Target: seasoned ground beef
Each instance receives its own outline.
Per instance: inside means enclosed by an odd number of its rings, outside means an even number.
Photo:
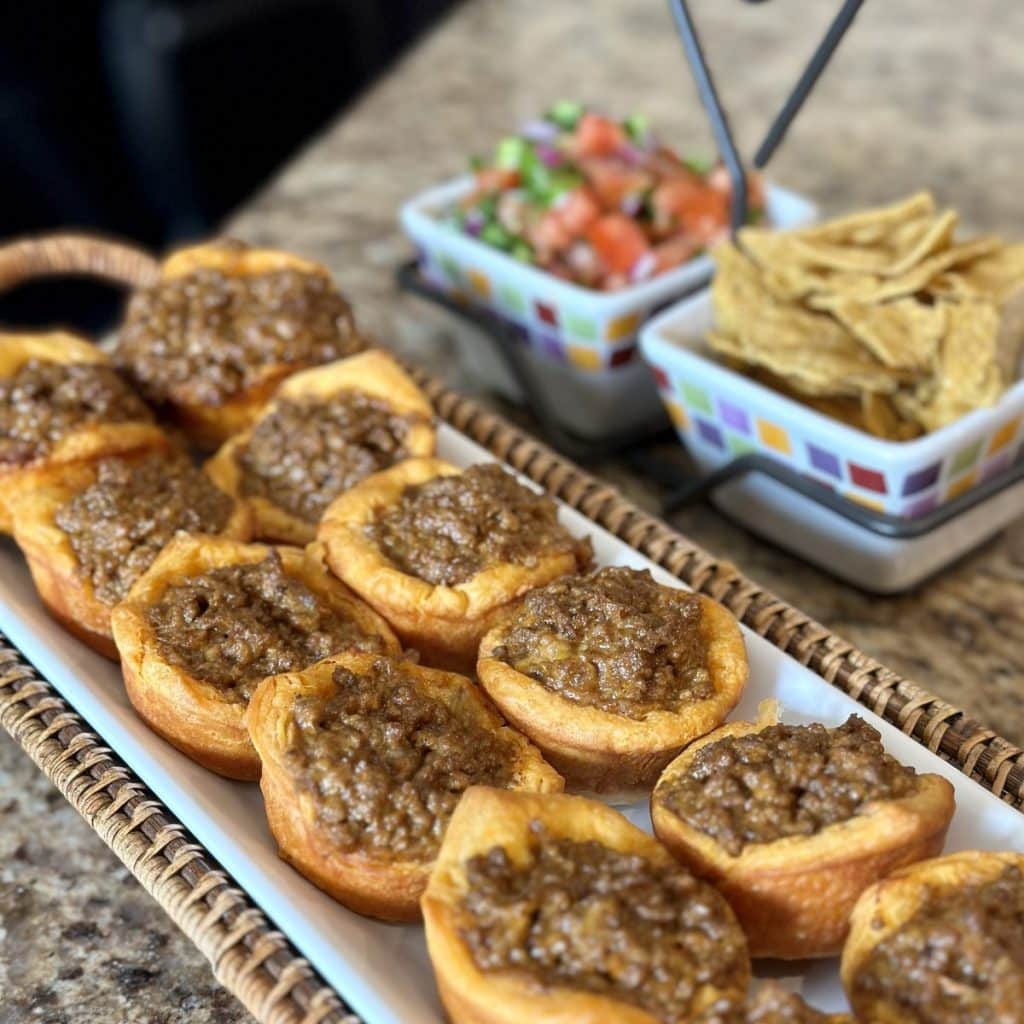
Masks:
[[[461,794],[473,784],[504,786],[511,778],[516,752],[508,740],[483,725],[471,709],[455,699],[450,705],[426,693],[398,659],[379,658],[365,675],[340,667],[333,673],[338,690],[332,697],[302,697],[295,702],[293,739],[286,758],[293,772],[315,791],[319,820],[342,850],[366,849],[403,858],[433,858]]]
[[[143,574],[176,531],[217,533],[227,525],[234,504],[205,474],[193,467],[186,457],[159,453],[138,461],[109,457],[98,464],[95,482],[65,503],[56,513],[55,523],[66,534],[85,577],[91,581],[97,599],[110,606],[122,599],[138,577]]]
[[[802,726],[777,725],[743,736],[725,738],[700,748],[686,772],[659,786],[656,799],[680,818],[710,836],[735,857],[749,844],[770,842],[788,836],[814,834],[830,824],[848,820],[872,801],[905,797],[917,790],[917,774],[884,752],[879,733],[854,714],[842,725],[831,730],[818,723]]]
[[[502,562],[533,566],[542,555],[573,552],[581,563],[590,560],[590,541],[577,541],[558,521],[555,501],[524,486],[495,463],[473,465],[463,473],[439,477],[406,488],[398,505],[382,510],[366,530],[369,537],[400,570],[435,585],[453,586],[468,580],[485,568]]]
[[[461,904],[467,917],[461,932],[478,967],[483,971],[520,970],[547,985],[559,985],[595,993],[639,1006],[667,1024],[690,1018],[698,993],[712,985],[728,993],[722,1001],[724,1007],[742,1005],[747,981],[747,952],[744,937],[722,896],[679,866],[658,867],[643,857],[614,851],[597,842],[552,838],[535,822],[529,863],[515,864],[502,846],[467,861],[468,890]]]
[[[356,391],[345,391],[328,399],[279,400],[275,411],[257,424],[238,457],[242,472],[242,490],[245,495],[262,497],[310,524],[317,524],[333,498],[368,476],[408,456],[404,444],[413,418],[396,414],[385,402]]]
[[[492,655],[570,701],[638,719],[653,709],[673,709],[686,702],[709,698],[714,692],[706,662],[706,645],[701,630],[701,601],[696,595],[657,584],[648,572],[622,568],[606,568],[589,577],[567,577],[527,594]]]
[[[965,886],[954,892],[936,893],[910,919],[875,946],[853,981],[852,1001],[855,1008],[870,1005],[870,1000],[883,999],[898,1006],[902,1019],[920,1024],[1018,1024],[1024,1012],[1024,877],[1017,867],[1008,865],[998,877],[986,883]]]
[[[745,1024],[825,1024],[834,1019],[832,1015],[823,1013],[808,1005],[798,994],[786,991],[780,984],[772,982],[764,982],[750,998],[745,1016]]]
[[[20,465],[42,457],[69,432],[87,425],[152,419],[149,410],[124,382],[113,367],[101,364],[69,364],[33,359],[26,362],[12,377],[0,378],[0,465]]]
[[[301,367],[325,363],[353,353],[360,346],[349,305],[326,277],[289,268],[256,275],[230,276],[216,269],[200,269],[190,274],[160,282],[136,292],[129,303],[116,352],[117,361],[151,402],[162,403],[173,400],[217,407],[255,384],[266,367],[281,364]]]
[[[354,622],[327,608],[303,582],[286,574],[276,550],[260,562],[220,567],[168,587],[160,601],[148,609],[147,616],[158,640],[161,656],[197,678],[219,688],[225,700],[246,704],[258,684],[267,676],[301,669],[333,653],[345,650],[380,651],[384,645],[377,635],[367,636]]]

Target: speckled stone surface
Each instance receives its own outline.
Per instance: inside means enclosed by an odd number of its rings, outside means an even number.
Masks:
[[[394,213],[404,197],[463,170],[466,153],[487,150],[500,134],[561,96],[577,96],[616,111],[646,110],[666,136],[689,149],[710,149],[708,133],[663,0],[483,0],[469,2],[291,163],[277,180],[227,225],[239,238],[294,249],[328,264],[351,297],[365,326],[468,391],[477,389],[452,363],[453,325],[417,301],[395,295],[390,270],[407,252]],[[1019,41],[1024,35],[1024,7],[1001,0],[906,0],[899,4],[877,1],[865,8],[771,168],[776,180],[816,197],[829,212],[889,199],[926,186],[961,209],[969,225],[1024,238],[1024,133],[1019,132],[1024,83]],[[0,1024],[25,1021],[230,1022],[248,1019],[237,1003],[218,989],[202,959],[7,738],[0,741]],[[1024,525],[1013,528],[919,591],[893,600],[867,597],[749,536],[704,505],[674,520],[684,532],[892,667],[971,711],[1016,742],[1024,742]],[[734,0],[692,0],[741,145],[749,154],[835,7],[820,0],[781,0],[753,6]],[[657,495],[620,465],[609,462],[600,471],[650,509]]]

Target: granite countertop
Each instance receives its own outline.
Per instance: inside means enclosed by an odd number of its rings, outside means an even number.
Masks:
[[[396,295],[390,271],[409,252],[396,227],[395,211],[403,198],[461,171],[467,153],[488,150],[498,136],[559,97],[580,97],[617,111],[644,110],[669,139],[711,152],[709,136],[663,0],[470,0],[298,156],[268,188],[228,223],[230,232],[249,241],[283,247],[325,262],[354,302],[362,323],[387,342],[471,392],[479,386],[459,372],[452,356],[453,324],[415,299]],[[995,0],[975,0],[968,17],[958,0],[906,0],[901,4],[867,4],[772,166],[773,178],[818,200],[827,212],[888,200],[926,186],[959,208],[970,227],[1024,237],[1023,134],[1017,130],[1024,84],[1018,41],[1024,34],[1024,8]],[[217,1022],[249,1020],[237,1002],[218,988],[200,956],[11,741],[1,738],[0,755],[0,1024],[28,1021]],[[762,543],[702,505],[674,518],[679,529],[885,663],[974,714],[1017,743],[1024,743],[1024,523],[1012,528],[918,591],[896,598],[868,597]],[[794,0],[757,5],[694,0],[693,7],[742,149],[750,153],[836,5]],[[611,462],[596,468],[652,510],[658,495],[621,465]]]

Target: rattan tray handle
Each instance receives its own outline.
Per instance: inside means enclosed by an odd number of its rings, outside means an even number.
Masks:
[[[159,262],[148,252],[131,244],[101,237],[82,234],[60,234],[19,239],[0,246],[0,293],[37,278],[57,276],[78,276],[99,278],[114,284],[134,288],[152,283],[158,276]]]

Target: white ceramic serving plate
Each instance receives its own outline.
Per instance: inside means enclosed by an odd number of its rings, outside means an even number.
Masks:
[[[654,278],[614,292],[594,291],[552,276],[444,224],[439,215],[473,189],[473,178],[466,176],[424,191],[403,205],[399,214],[403,228],[416,246],[421,274],[439,290],[481,306],[512,323],[562,424],[584,437],[598,437],[643,426],[659,411],[658,395],[636,357],[638,327],[666,304],[708,283],[714,266],[705,255]],[[475,337],[458,335],[461,361],[484,383],[512,400],[520,400],[519,390],[505,368]],[[780,228],[800,227],[815,220],[818,208],[806,198],[770,184],[766,189],[767,221]]]
[[[29,575],[14,545],[5,538],[0,545],[0,627],[112,748],[175,814],[368,1024],[441,1024],[442,1016],[420,927],[379,924],[351,913],[320,892],[278,858],[265,822],[257,785],[226,781],[195,765],[153,734],[136,718],[123,692],[118,669],[64,632],[43,611],[33,591]],[[948,777],[955,787],[959,809],[949,836],[948,848],[1024,849],[1021,814],[759,637],[747,631],[752,681],[736,715],[752,716],[760,699],[774,695],[784,704],[786,721],[837,724],[856,711],[881,731],[887,750],[907,764]],[[782,978],[822,1009],[840,1009],[844,1004],[834,960],[810,963],[762,965],[762,973]],[[649,568],[664,582],[678,585],[678,581],[573,510],[562,508],[563,522],[577,534],[591,534],[599,562]],[[440,455],[458,464],[489,460],[493,456],[444,425],[439,434]],[[638,803],[625,810],[636,823],[649,828],[646,804]]]
[[[977,410],[941,429],[906,443],[879,439],[824,415],[723,365],[712,356],[704,339],[714,320],[709,290],[674,305],[646,325],[641,334],[641,355],[654,372],[664,403],[680,437],[703,473],[748,452],[761,452],[864,505],[908,519],[923,515],[1008,467],[1024,448],[1024,378],[1011,386],[993,408]],[[952,562],[1020,516],[1023,488],[1019,485],[1004,490],[932,531],[912,539],[895,540],[877,535],[775,481],[754,475],[723,486],[712,500],[749,529],[871,592],[892,593],[910,588]]]

